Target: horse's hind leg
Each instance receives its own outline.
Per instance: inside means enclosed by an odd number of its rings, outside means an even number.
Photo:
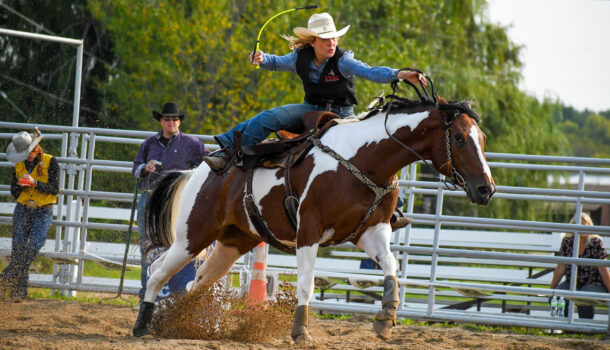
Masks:
[[[396,277],[396,259],[391,253],[389,246],[391,234],[390,224],[384,223],[369,227],[362,235],[357,243],[358,247],[367,253],[368,256],[380,265],[385,275],[384,284],[384,290],[382,300],[382,309],[375,317],[374,328],[381,339],[388,339],[391,335],[391,328],[396,325],[397,311],[399,302],[398,291],[398,285]]]
[[[193,287],[193,289],[202,286],[210,286],[228,272],[238,258],[243,254],[238,248],[224,245],[224,244],[218,240],[210,256],[206,258],[205,262],[197,271]],[[244,248],[246,252],[253,248],[257,243],[253,241],[249,246]]]

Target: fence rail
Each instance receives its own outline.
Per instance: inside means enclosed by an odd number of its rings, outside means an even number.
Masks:
[[[399,316],[430,320],[447,320],[477,322],[489,324],[530,326],[588,332],[607,332],[608,318],[599,314],[592,320],[578,320],[571,302],[568,318],[550,318],[545,301],[548,296],[558,295],[580,303],[595,302],[602,305],[610,300],[609,294],[577,292],[574,283],[569,291],[554,291],[547,288],[553,266],[558,263],[578,265],[610,266],[608,261],[553,256],[561,239],[560,232],[597,234],[610,244],[610,225],[586,226],[555,222],[532,221],[521,218],[491,218],[459,216],[444,212],[446,199],[457,197],[466,200],[463,192],[447,191],[440,183],[427,181],[415,164],[402,169],[399,184],[401,197],[406,199],[406,215],[413,218],[416,223],[396,232],[392,239],[391,249],[399,261],[400,303]],[[52,276],[32,276],[31,285],[67,291],[70,296],[77,290],[116,291],[118,287],[118,280],[93,280],[83,277],[84,260],[91,260],[110,267],[118,261],[112,257],[125,251],[117,242],[95,251],[98,242],[88,242],[87,235],[89,229],[128,231],[129,209],[121,209],[113,214],[113,222],[109,224],[103,210],[131,202],[134,194],[92,190],[92,181],[103,172],[121,173],[130,178],[132,162],[95,158],[95,148],[107,143],[133,145],[133,157],[142,141],[154,132],[47,125],[38,125],[48,140],[60,143],[61,154],[56,155],[60,166],[60,193],[55,211],[56,234],[42,253],[56,262]],[[536,201],[550,205],[564,206],[571,212],[601,208],[604,215],[610,215],[610,159],[491,153],[486,153],[491,168],[512,172],[530,171],[549,179],[545,187],[525,187],[498,185],[494,201]],[[383,277],[378,270],[363,268],[365,256],[353,250],[351,243],[336,246],[329,258],[318,258],[315,273],[318,280],[336,283],[332,286],[319,285],[313,307],[328,312],[374,313],[379,310],[378,298]],[[296,258],[279,254],[269,254],[269,273],[296,274]],[[0,185],[0,225],[10,225],[12,218],[9,179],[1,179],[6,183]],[[16,130],[33,130],[34,125],[0,122],[0,140],[9,140]],[[211,149],[217,149],[210,135],[195,135]],[[248,269],[247,258],[241,258],[232,271],[244,271]],[[125,293],[137,293],[137,281],[128,281]],[[7,241],[0,241],[0,255],[7,256],[10,252]],[[140,256],[136,248],[130,252],[130,263],[136,263]],[[13,167],[8,161],[0,161],[0,168]],[[598,181],[595,186],[586,183],[592,176]],[[354,303],[347,300],[364,300],[373,304]],[[106,202],[105,209],[90,201]],[[572,185],[568,182],[575,177],[578,181]],[[0,160],[7,156],[0,152]]]

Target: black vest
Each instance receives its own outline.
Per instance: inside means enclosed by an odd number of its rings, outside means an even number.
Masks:
[[[332,107],[340,107],[351,106],[357,103],[355,95],[353,76],[348,79],[344,77],[339,73],[338,62],[343,55],[345,51],[337,47],[334,56],[328,60],[321,74],[319,82],[315,84],[309,78],[310,65],[315,56],[314,48],[309,46],[298,51],[297,54],[296,70],[303,82],[303,86],[305,93],[305,101],[311,104],[321,106],[325,106],[331,100]]]

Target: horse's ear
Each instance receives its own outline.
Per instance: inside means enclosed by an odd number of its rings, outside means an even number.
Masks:
[[[466,100],[465,99],[464,104],[468,109],[472,109],[472,102],[468,100]]]
[[[441,97],[437,95],[438,102],[442,104],[447,104],[447,101],[446,101]]]

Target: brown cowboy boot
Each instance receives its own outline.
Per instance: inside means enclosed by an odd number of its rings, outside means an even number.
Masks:
[[[231,165],[234,161],[236,156],[236,151],[228,148],[224,148],[211,153],[209,156],[203,157],[203,161],[209,165],[211,169],[218,173],[222,175],[230,169]]]
[[[226,170],[231,157],[230,147],[222,143],[220,139],[216,136],[214,136],[215,142],[219,145],[220,149],[211,153],[207,156],[203,157],[203,160],[210,168],[218,173],[222,173]],[[241,142],[241,134],[236,132],[237,141]]]
[[[392,231],[395,231],[402,228],[406,226],[412,222],[412,218],[404,217],[402,213],[403,212],[397,211],[398,212],[400,216],[398,216],[394,213],[391,218],[390,221]]]
[[[211,169],[215,171],[219,171],[223,170],[226,166],[227,164],[227,160],[225,156],[218,156],[214,155],[216,156],[209,156],[203,157],[203,161],[207,163],[210,167]]]

